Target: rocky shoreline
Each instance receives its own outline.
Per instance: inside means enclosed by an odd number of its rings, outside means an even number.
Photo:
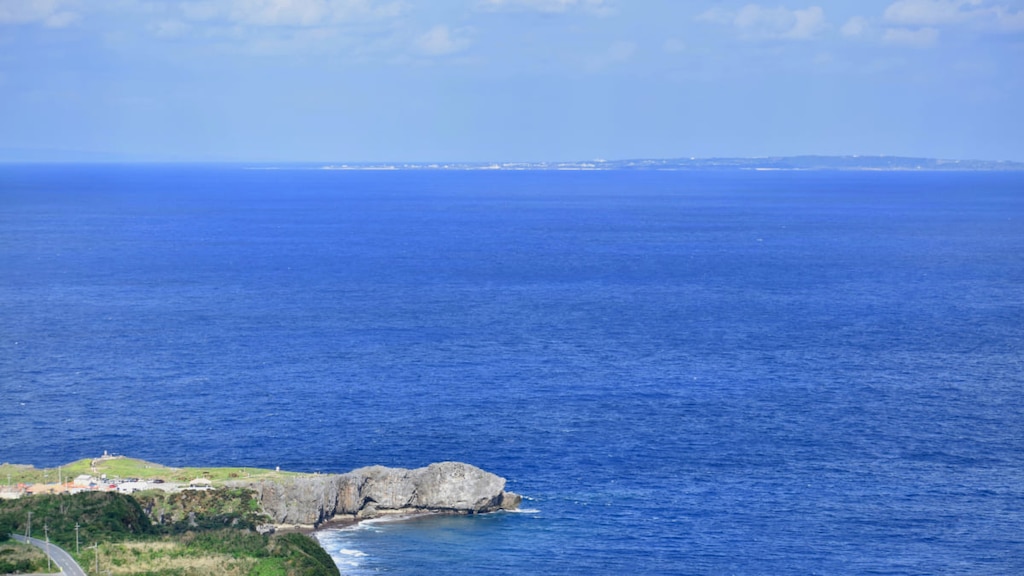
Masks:
[[[273,519],[275,529],[314,530],[329,523],[338,524],[388,516],[431,513],[454,514],[474,514],[517,509],[521,502],[521,496],[505,490],[505,479],[468,464],[457,462],[443,462],[416,469],[392,468],[377,466],[361,468],[344,474],[312,475],[281,479],[227,482],[227,486],[252,489],[256,494],[265,513]]]
[[[522,500],[519,495],[505,490],[506,479],[474,466],[458,462],[442,462],[415,469],[369,466],[341,474],[315,474],[251,468],[174,468],[106,452],[101,457],[81,460],[53,469],[36,469],[31,466],[3,464],[0,468],[13,481],[0,487],[0,499],[16,499],[23,496],[88,492],[118,492],[123,494],[156,491],[172,494],[207,491],[222,487],[250,489],[264,524],[260,531],[295,531],[310,532],[328,524],[339,525],[373,518],[430,514],[474,514],[517,509]]]
[[[244,564],[243,574],[267,561],[291,574],[338,575],[338,567],[316,537],[305,538],[293,532],[311,535],[314,531],[382,517],[400,518],[428,514],[475,514],[517,509],[523,498],[505,490],[505,479],[468,464],[447,461],[415,469],[370,466],[342,474],[314,474],[252,468],[174,468],[123,456],[104,454],[101,458],[83,459],[51,470],[0,463],[0,474],[10,479],[0,490],[0,524],[6,532],[29,532],[28,517],[42,517],[56,506],[69,511],[49,520],[49,535],[57,544],[75,542],[81,529],[84,537],[100,545],[90,557],[94,563],[101,555],[110,565],[138,567],[138,574],[229,573]],[[186,554],[189,542],[198,537],[205,538],[203,550]],[[118,543],[133,542],[131,551]]]

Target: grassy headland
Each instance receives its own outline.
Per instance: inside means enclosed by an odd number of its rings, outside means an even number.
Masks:
[[[186,484],[195,478],[205,478],[217,485],[229,480],[262,478],[271,479],[280,479],[302,475],[302,473],[289,472],[255,468],[235,467],[192,467],[174,468],[138,459],[118,456],[92,459],[83,459],[58,467],[40,469],[30,466],[4,463],[0,465],[0,482],[21,483],[56,483],[60,479],[66,482],[80,475],[89,475],[94,477],[155,479]]]

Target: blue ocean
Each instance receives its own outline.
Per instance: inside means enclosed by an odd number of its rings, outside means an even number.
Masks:
[[[375,463],[410,468],[447,460],[464,461],[501,475],[526,499],[519,513],[374,522],[317,535],[345,574],[441,575],[446,574],[1024,574],[1024,173],[690,171],[686,172],[330,171],[309,167],[0,165],[0,461],[52,466],[109,451],[172,465],[255,466],[336,473]]]

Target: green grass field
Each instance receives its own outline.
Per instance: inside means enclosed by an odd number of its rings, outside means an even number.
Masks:
[[[187,483],[197,478],[206,478],[216,486],[230,480],[261,479],[281,480],[286,478],[304,475],[300,473],[253,468],[235,467],[196,467],[173,468],[143,460],[125,457],[113,457],[96,459],[82,459],[57,468],[38,469],[31,466],[11,464],[0,464],[0,481],[3,485],[14,484],[57,483],[59,478],[66,482],[79,475],[88,474],[98,478],[105,474],[108,479],[120,478],[161,479],[168,482]]]
[[[52,563],[48,571],[46,557],[42,550],[32,546],[11,540],[0,544],[0,574],[47,573],[57,573],[60,571]]]

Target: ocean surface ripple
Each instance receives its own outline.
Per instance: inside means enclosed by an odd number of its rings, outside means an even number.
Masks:
[[[449,459],[469,462],[508,478],[510,489],[528,496],[521,513],[374,523],[319,534],[344,574],[1024,574],[1024,176],[998,173],[720,172],[359,172],[245,169],[228,166],[1,166],[0,179],[0,460],[47,467],[109,451],[176,465],[241,465],[338,472],[370,464],[415,467]]]

